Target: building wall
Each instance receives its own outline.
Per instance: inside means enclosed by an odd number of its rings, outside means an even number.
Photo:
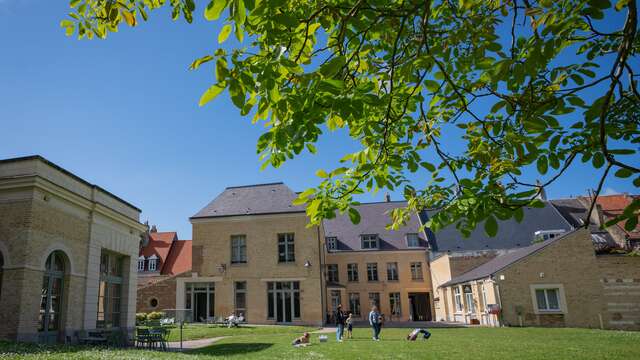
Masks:
[[[406,251],[366,251],[328,252],[325,256],[327,264],[338,264],[339,282],[345,288],[327,288],[326,311],[329,315],[332,311],[331,304],[331,290],[341,291],[342,308],[349,311],[349,293],[358,293],[360,297],[361,316],[364,320],[370,309],[369,293],[380,293],[380,311],[387,316],[387,320],[402,321],[410,321],[409,298],[409,293],[429,293],[429,307],[433,319],[433,295],[429,265],[426,250],[408,250]],[[390,318],[391,311],[390,306],[389,293],[400,292],[401,317]],[[377,263],[379,281],[370,283],[367,279],[367,263],[373,263]],[[348,282],[347,266],[350,262],[358,264],[359,282]],[[412,280],[410,265],[413,261],[422,263],[423,280]],[[387,281],[387,263],[397,262],[399,281]]]
[[[267,319],[267,281],[299,281],[301,292],[301,318],[293,323],[320,325],[323,318],[323,292],[321,279],[319,234],[322,230],[317,227],[307,228],[307,219],[304,213],[291,214],[246,216],[240,216],[192,220],[193,228],[193,260],[192,277],[178,280],[176,299],[176,308],[184,308],[184,287],[186,282],[209,281],[215,282],[215,316],[227,316],[234,311],[234,281],[247,281],[247,310],[245,316],[252,323],[272,323],[276,321]],[[295,253],[295,263],[278,263],[278,233],[294,233]],[[246,235],[247,264],[231,264],[231,235]],[[304,266],[306,260],[311,264],[308,268]]]
[[[598,268],[589,232],[583,229],[568,235],[533,254],[513,264],[495,275],[502,307],[502,320],[506,325],[517,326],[559,326],[597,328],[601,327],[602,305],[602,286],[598,279]],[[561,286],[561,297],[564,290],[564,312],[556,314],[536,314],[532,286],[548,284]]]
[[[140,313],[147,313],[155,311],[163,311],[167,309],[176,309],[176,287],[177,285],[176,276],[161,276],[162,279],[143,287],[139,287],[137,291],[137,302],[136,311]],[[154,299],[158,301],[156,307],[152,306],[151,301]],[[179,276],[191,275],[189,274],[183,274]]]
[[[617,255],[597,255],[596,260],[603,288],[604,304],[604,317],[605,327],[614,329],[633,330],[640,330],[640,257],[635,256]]]
[[[61,251],[66,255],[65,274],[63,281],[63,301],[61,305],[61,329],[58,340],[64,340],[64,336],[73,341],[78,330],[95,328],[97,307],[97,282],[101,249],[109,249],[126,256],[136,256],[140,233],[144,228],[137,220],[138,210],[135,218],[113,210],[122,210],[120,205],[111,207],[106,206],[113,198],[105,195],[104,202],[95,201],[95,195],[103,190],[91,187],[39,160],[31,160],[24,163],[0,163],[0,250],[5,261],[0,302],[0,337],[20,341],[39,341],[42,335],[37,331],[41,293],[46,259],[55,250]],[[133,326],[135,319],[135,280],[131,283],[128,276],[129,262],[125,261],[125,273],[123,289],[123,325]],[[120,234],[120,246],[114,246],[116,232]],[[92,286],[96,289],[95,293],[89,292]],[[96,249],[92,257],[92,246]],[[134,292],[129,291],[132,283]]]

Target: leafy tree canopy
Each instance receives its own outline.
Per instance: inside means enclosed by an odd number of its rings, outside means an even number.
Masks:
[[[627,179],[640,188],[638,159],[640,95],[637,88],[638,20],[636,0],[576,0],[331,0],[309,1],[261,0],[210,0],[197,7],[193,0],[70,0],[72,11],[61,24],[68,35],[76,34],[81,38],[105,38],[123,22],[135,27],[153,11],[166,6],[171,7],[173,20],[183,18],[188,22],[203,14],[207,20],[225,22],[216,40],[221,44],[233,33],[241,45],[230,52],[220,49],[191,63],[194,70],[208,62],[215,63],[216,80],[202,95],[199,105],[206,105],[226,89],[239,112],[267,125],[256,146],[264,166],[278,166],[304,151],[316,152],[314,144],[323,133],[343,129],[361,145],[357,152],[345,154],[338,169],[318,170],[319,185],[300,194],[298,202],[307,204],[307,212],[313,224],[335,216],[336,211],[348,212],[354,222],[360,221],[353,196],[366,191],[402,189],[409,206],[392,212],[393,226],[398,227],[412,211],[429,207],[441,210],[428,223],[434,231],[453,223],[465,235],[481,223],[488,235],[496,235],[498,219],[523,219],[523,206],[542,206],[537,196],[577,161],[593,165],[595,195],[599,194],[608,175]],[[637,224],[640,200],[633,202],[620,218],[631,228]],[[426,172],[430,180],[419,184],[408,180],[413,172]],[[522,173],[531,167],[540,174],[530,180]],[[446,146],[453,138],[463,145],[453,149]]]

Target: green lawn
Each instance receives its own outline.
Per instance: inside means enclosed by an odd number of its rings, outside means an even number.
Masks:
[[[317,330],[317,328],[296,326],[256,326],[246,325],[236,328],[228,328],[223,326],[192,324],[184,325],[183,332],[183,340],[191,340],[224,336],[253,336],[257,335],[294,334],[292,336],[307,331],[311,332]],[[169,336],[169,341],[179,341],[180,337],[180,329],[177,327],[171,329]]]
[[[383,329],[381,342],[371,342],[369,329],[355,329],[353,340],[346,340],[342,343],[336,343],[332,334],[327,334],[330,342],[319,344],[317,334],[312,335],[312,345],[306,348],[293,348],[290,344],[294,334],[276,334],[275,329],[271,328],[272,334],[259,334],[231,337],[206,348],[182,354],[134,350],[104,350],[81,347],[51,347],[6,343],[0,343],[0,357],[11,357],[29,359],[104,359],[108,358],[127,359],[171,359],[176,360],[222,358],[245,359],[450,359],[541,359],[545,360],[562,359],[640,359],[640,332],[623,332],[577,329],[508,328],[433,329],[431,340],[408,342],[403,338],[410,329]]]

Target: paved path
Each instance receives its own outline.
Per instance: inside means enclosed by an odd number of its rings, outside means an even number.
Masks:
[[[209,338],[204,339],[192,340],[187,340],[183,341],[182,346],[182,350],[188,350],[197,349],[209,346],[220,340],[229,337],[227,336],[223,336],[219,337]],[[176,342],[169,342],[168,344],[171,351],[180,351],[180,341]]]

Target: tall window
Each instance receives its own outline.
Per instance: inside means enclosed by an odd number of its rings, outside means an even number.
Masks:
[[[294,233],[286,233],[284,234],[278,234],[278,246],[279,262],[295,262]]]
[[[235,315],[244,317],[246,322],[246,311],[247,289],[247,284],[244,280],[240,282],[235,282]]]
[[[393,263],[387,263],[387,280],[392,281],[396,281],[399,279],[398,272],[397,263],[395,262],[391,262]]]
[[[465,285],[464,287],[463,285],[463,290],[467,307],[467,312],[471,313],[475,313],[476,309],[475,303],[473,297],[472,287],[469,285]]]
[[[370,292],[368,294],[370,306],[377,306],[379,309],[380,303],[380,297],[379,293],[375,292]]]
[[[487,307],[487,296],[486,287],[486,283],[483,282],[481,285],[482,302],[482,306],[485,310]]]
[[[333,250],[337,250],[337,237],[326,237],[326,244],[327,250],[331,251]]]
[[[101,255],[100,272],[100,277],[98,293],[98,300],[97,319],[96,328],[115,328],[120,327],[121,304],[123,276],[122,256],[103,250]]]
[[[358,293],[349,293],[349,310],[353,315],[354,316],[359,316],[361,315],[360,304],[360,294]]]
[[[378,272],[377,263],[367,263],[367,275],[368,281],[378,281]]]
[[[246,248],[246,235],[232,235],[231,238],[231,264],[243,263],[247,263]]]
[[[289,323],[294,319],[299,319],[301,310],[300,305],[300,288],[298,280],[291,282],[267,282],[267,302],[268,310],[267,315],[268,319],[273,319],[279,322]]]
[[[407,245],[409,247],[420,247],[420,241],[419,237],[417,233],[408,233],[407,235],[406,233]]]
[[[187,314],[191,316],[190,321],[204,322],[208,319],[214,317],[215,313],[214,311],[215,307],[215,282],[191,282],[185,284],[186,291],[185,296],[185,308],[191,311]]]
[[[422,262],[412,262],[410,265],[412,280],[423,280]]]
[[[329,282],[338,283],[339,281],[339,272],[338,265],[336,264],[327,264],[327,281]]]
[[[559,292],[559,288],[550,288],[548,289],[536,289],[536,293],[537,307],[539,311],[560,311]]]
[[[347,265],[347,269],[348,279],[349,282],[357,282],[359,281],[358,268],[358,264],[356,263],[352,263]]]
[[[454,295],[454,299],[455,307],[456,312],[462,312],[463,308],[461,295],[460,288],[457,286],[453,288]]]
[[[137,264],[137,270],[140,271],[144,271],[145,265],[145,258],[144,256],[140,256],[138,259]]]
[[[389,293],[389,295],[390,307],[391,315],[396,316],[400,316],[401,314],[401,306],[400,293],[398,292]]]
[[[366,235],[361,235],[361,245],[362,249],[377,249],[379,248],[378,241],[378,235],[376,234],[364,234]]]
[[[41,304],[39,314],[39,332],[56,332],[60,330],[61,316],[61,306],[63,302],[64,293],[63,288],[63,281],[65,274],[65,261],[66,255],[60,251],[54,251],[48,257],[46,261],[44,274],[41,291]]]
[[[155,254],[150,257],[149,256],[148,265],[148,271],[153,272],[153,271],[157,271],[158,261],[158,259],[156,255]]]
[[[331,290],[330,294],[331,302],[331,306],[332,312],[335,312],[337,309],[338,305],[341,305],[341,294],[339,290]]]

